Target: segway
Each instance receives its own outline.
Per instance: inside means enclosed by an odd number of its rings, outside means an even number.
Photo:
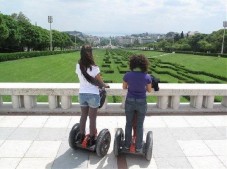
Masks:
[[[141,155],[145,156],[146,160],[150,161],[152,157],[153,141],[153,135],[152,131],[149,131],[146,136],[146,142],[143,142],[142,145],[142,151],[138,152],[137,153],[135,149],[136,131],[136,116],[135,114],[133,121],[133,134],[130,148],[128,149],[130,150],[126,150],[124,146],[124,141],[125,143],[124,136],[124,132],[122,128],[117,128],[115,135],[114,144],[114,152],[115,156],[117,156],[121,153],[130,154]]]
[[[70,132],[68,142],[69,140],[69,146],[73,149],[75,150],[79,148],[81,149],[85,149],[89,151],[96,152],[96,154],[100,157],[102,157],[106,155],[109,149],[110,145],[111,137],[110,133],[108,129],[104,129],[100,131],[100,132],[95,138],[95,144],[91,145],[90,147],[89,143],[88,145],[90,137],[89,134],[85,135],[85,137],[81,143],[81,140],[79,139],[80,129],[80,124],[78,123],[76,123],[72,128]]]

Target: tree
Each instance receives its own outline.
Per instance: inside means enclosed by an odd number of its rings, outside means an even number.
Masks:
[[[188,38],[189,42],[190,47],[191,45],[192,51],[198,52],[199,51],[199,47],[198,42],[206,37],[206,35],[204,34],[196,34]]]
[[[180,37],[182,40],[184,38],[184,34],[182,30]]]
[[[179,39],[180,41],[180,36],[177,32],[174,37],[174,41],[177,42]]]
[[[109,39],[107,38],[101,38],[100,41],[100,45],[103,46],[110,44],[109,43]]]
[[[6,25],[3,20],[1,13],[0,15],[0,43],[4,41],[4,40],[8,38],[9,34],[9,31]]]
[[[205,40],[201,40],[198,42],[199,48],[202,50],[200,51],[206,52],[210,50],[212,46],[212,45]]]
[[[133,45],[137,46],[140,45],[138,38],[137,40],[136,38],[133,44]]]
[[[61,48],[63,41],[62,37],[60,32],[56,30],[52,30],[52,37],[53,49],[54,51],[56,47],[60,47]]]
[[[34,49],[37,50],[47,50],[45,49],[49,48],[49,43],[50,45],[49,40],[49,31],[38,26],[36,26],[36,31],[40,32],[39,33],[39,43],[36,45]]]
[[[168,39],[173,39],[174,38],[176,33],[174,32],[169,32],[164,36]]]
[[[212,45],[212,48],[213,52],[218,53],[222,52],[221,51],[223,38],[224,29],[220,29],[220,30],[212,32],[211,34],[207,36],[206,40]],[[227,33],[225,33],[225,38],[224,49],[224,53],[226,53],[227,51]]]
[[[2,23],[4,23],[4,29],[7,29],[8,35],[6,38],[1,40],[1,51],[11,51],[9,52],[15,51],[19,51],[21,50],[20,45],[20,40],[21,36],[19,31],[19,27],[17,22],[9,16],[7,15],[3,15],[1,16],[2,20]]]
[[[12,18],[18,21],[26,23],[30,23],[30,20],[21,12],[18,13],[20,14],[13,13],[11,16]]]
[[[36,28],[36,26],[34,26],[27,22],[21,22],[19,21],[20,26],[21,40],[21,44],[23,48],[27,48],[28,51],[37,47],[41,40],[40,39],[39,29]]]

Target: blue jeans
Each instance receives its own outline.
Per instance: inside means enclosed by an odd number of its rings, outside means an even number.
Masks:
[[[100,105],[100,96],[97,94],[84,93],[80,93],[79,96],[79,100],[80,106],[85,107],[90,106],[88,107],[94,108],[98,108]]]
[[[143,134],[143,125],[145,117],[147,110],[147,106],[146,97],[145,99],[141,99],[127,98],[125,102],[125,111],[126,117],[125,136],[125,145],[126,147],[130,147],[132,138],[132,130],[133,118],[136,112],[137,123],[136,124],[136,149],[140,149],[142,148]]]

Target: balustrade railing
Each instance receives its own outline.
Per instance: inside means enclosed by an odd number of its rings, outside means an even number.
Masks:
[[[0,83],[0,113],[72,113],[76,114],[80,113],[80,107],[78,102],[73,102],[71,97],[78,96],[79,88],[79,83]],[[147,93],[147,95],[157,97],[156,101],[152,103],[148,102],[148,114],[157,113],[167,113],[171,114],[178,113],[227,113],[227,84],[159,84],[160,90],[157,92]],[[113,103],[106,101],[103,107],[98,111],[104,115],[113,114],[122,114],[124,111],[124,104],[127,91],[122,89],[122,83],[112,83],[107,91],[107,96],[122,96],[121,103]],[[47,102],[37,102],[37,96],[48,96]],[[183,96],[190,98],[188,102],[180,102]],[[9,103],[3,100],[6,95],[11,98]],[[214,102],[216,96],[219,97],[220,102]]]

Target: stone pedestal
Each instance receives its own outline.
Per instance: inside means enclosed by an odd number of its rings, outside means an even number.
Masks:
[[[126,96],[122,96],[122,100],[121,107],[123,109],[125,109],[125,104]]]
[[[227,107],[227,96],[223,96],[222,101],[222,103],[221,104],[226,107]]]
[[[71,96],[62,96],[61,99],[61,108],[64,109],[69,109],[70,108],[72,103],[71,100]]]
[[[201,95],[197,96],[190,96],[190,105],[195,108],[200,109],[202,108],[203,98],[203,96],[199,96]]]
[[[15,110],[16,109],[24,107],[24,100],[23,96],[18,95],[14,95],[10,98],[12,98],[12,106]]]
[[[170,99],[170,107],[173,109],[178,109],[180,104],[180,97],[178,96],[171,96]]]
[[[2,106],[3,102],[1,94],[0,97],[0,106]]]
[[[214,96],[204,96],[203,99],[203,107],[210,109],[214,108],[213,107],[214,101]]]
[[[31,109],[36,106],[37,102],[36,104],[36,97],[35,96],[25,95],[24,98],[24,105],[25,109]]]
[[[53,110],[53,109],[57,108],[59,103],[58,104],[58,100],[57,96],[51,96],[53,95],[49,96],[48,97],[49,108]]]
[[[158,104],[157,102],[158,108],[163,109],[167,109],[168,107],[168,96],[158,96]]]

